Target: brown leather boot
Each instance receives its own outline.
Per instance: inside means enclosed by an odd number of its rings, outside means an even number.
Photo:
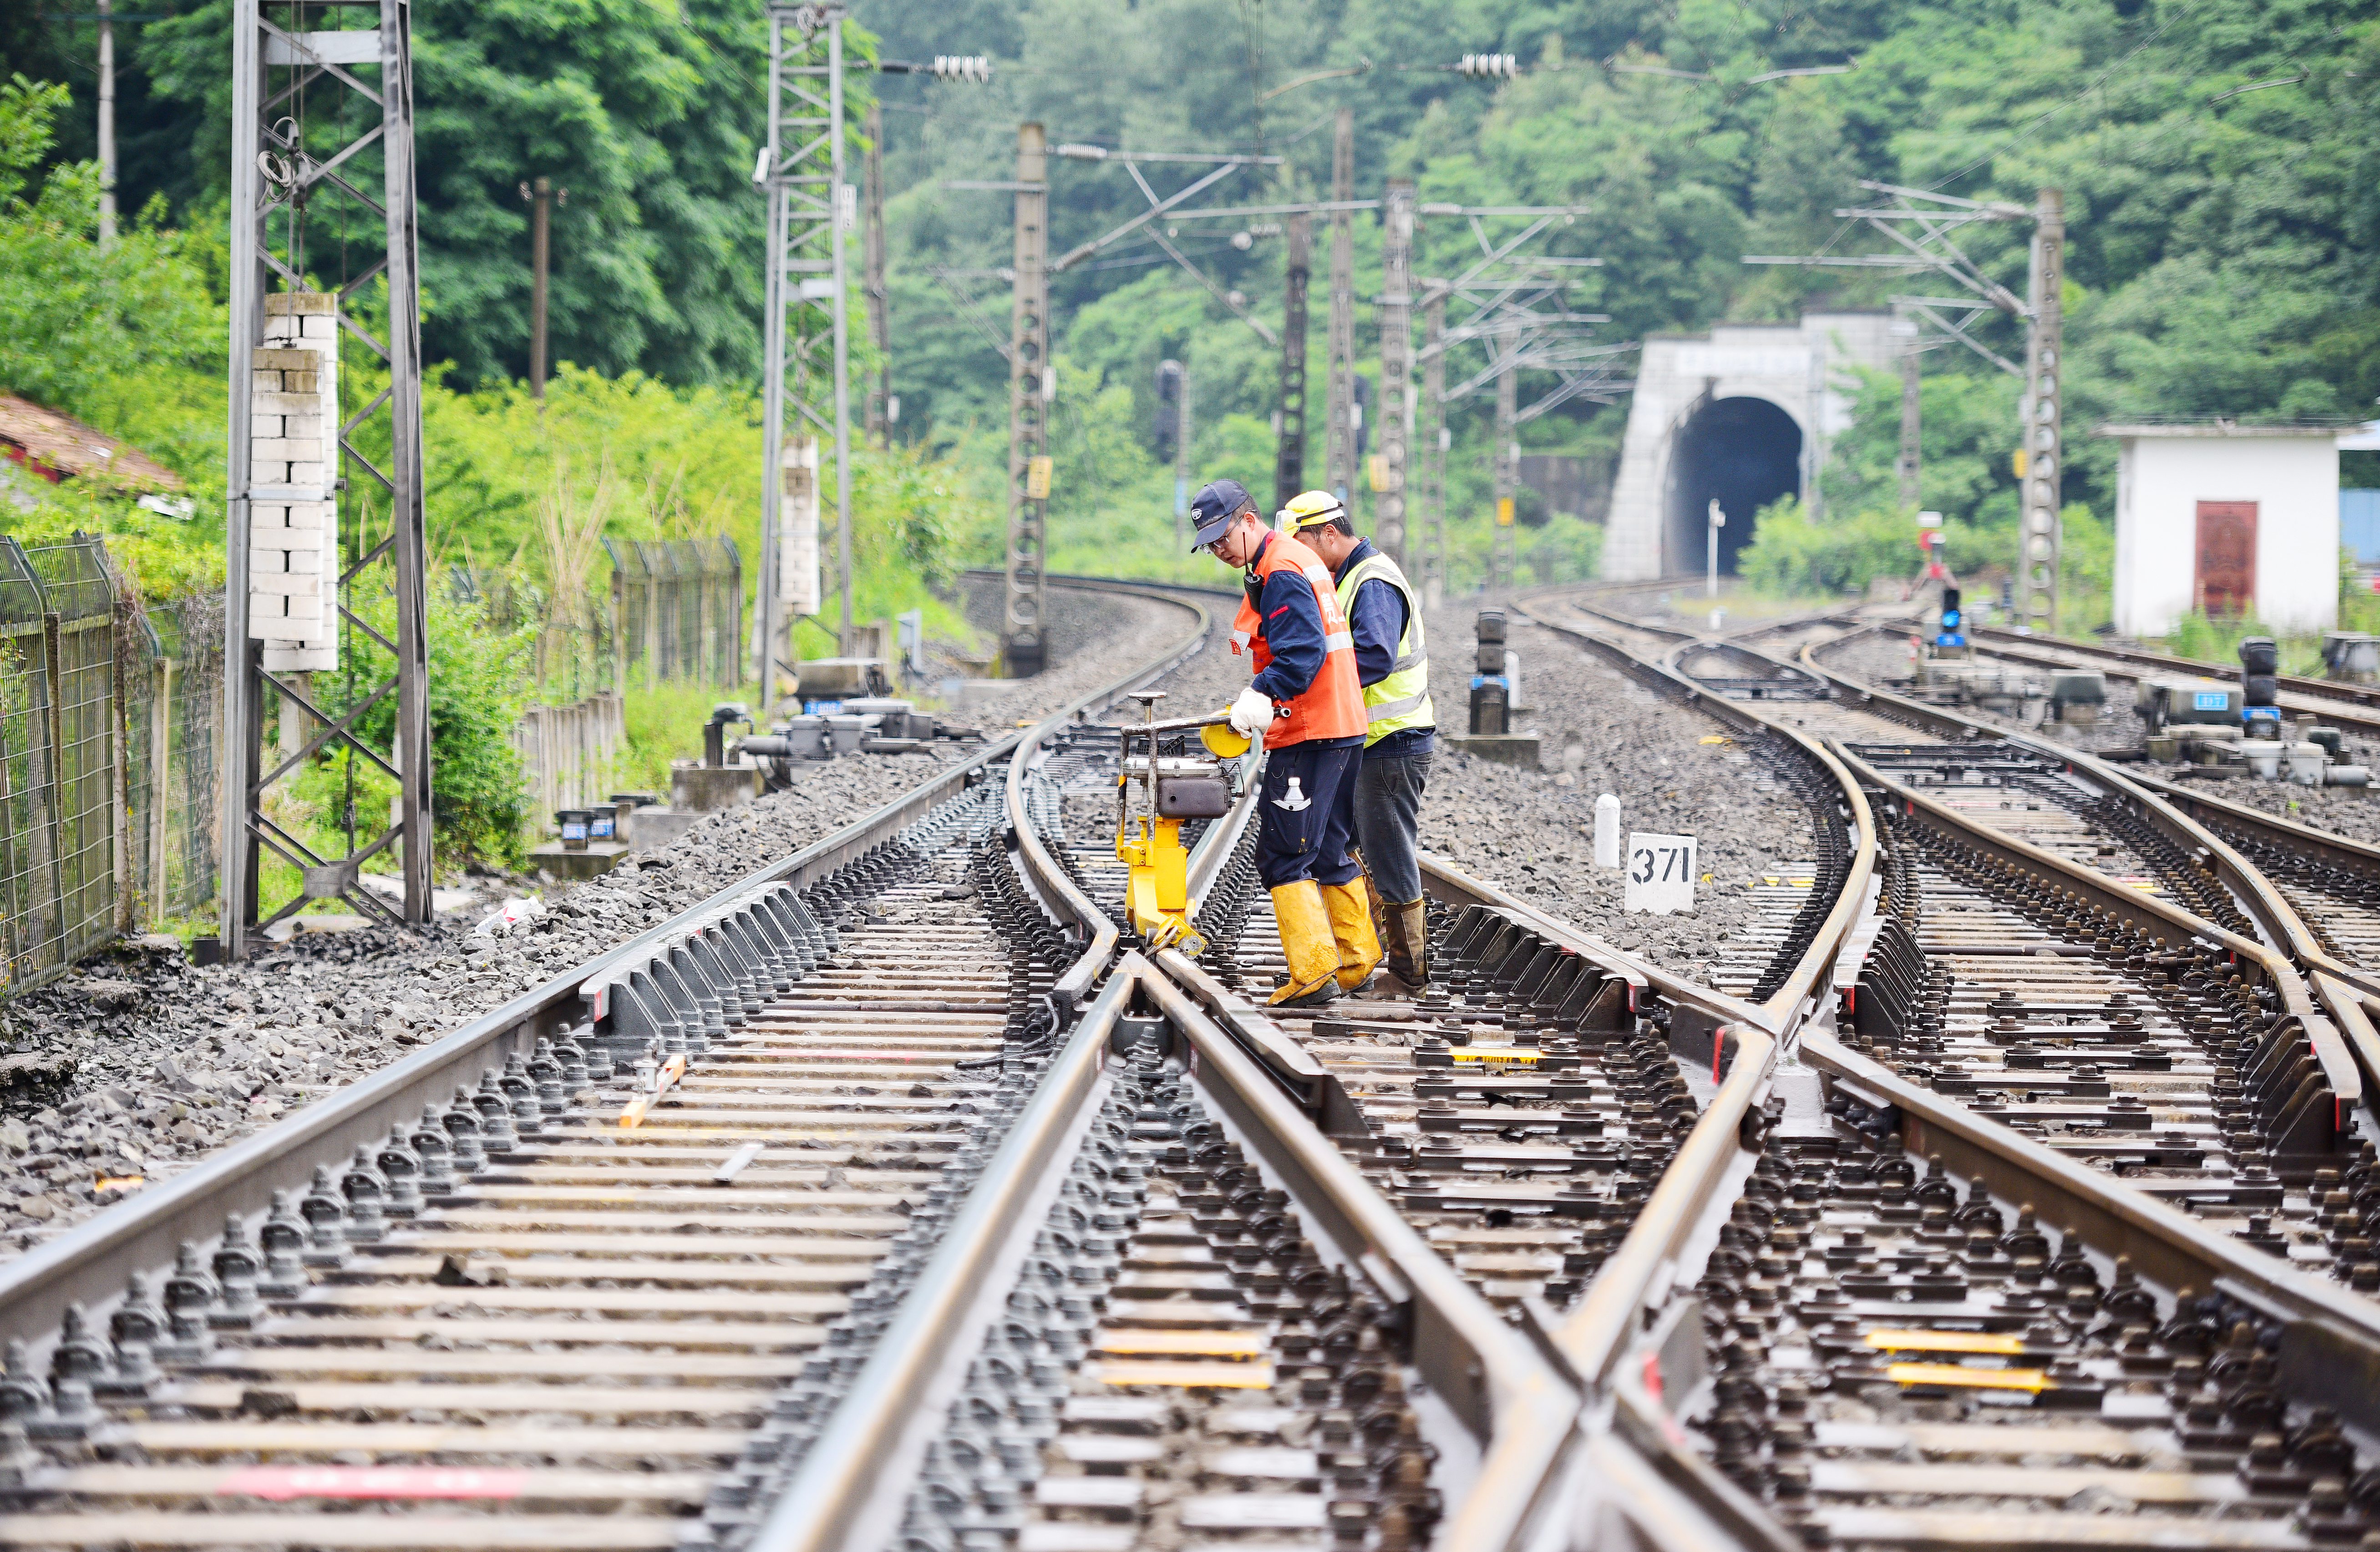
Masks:
[[[1411,901],[1383,903],[1387,930],[1384,935],[1385,966],[1390,974],[1409,987],[1418,988],[1428,982],[1428,930],[1424,899],[1416,898]]]

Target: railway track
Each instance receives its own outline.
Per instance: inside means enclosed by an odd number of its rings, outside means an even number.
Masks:
[[[1441,868],[1431,884],[1451,995],[1342,1030],[1292,1029],[1236,995],[1271,969],[1245,850],[1246,802],[1203,837],[1194,874],[1215,944],[1210,969],[1120,933],[1109,836],[1068,831],[1067,793],[1112,783],[1113,741],[1086,718],[1188,652],[1212,620],[1184,600],[1184,639],[1118,683],[861,822],[0,1271],[0,1330],[13,1339],[0,1391],[0,1543],[67,1546],[577,1547],[1016,1545],[1021,1546],[1500,1545],[1571,1506],[1553,1463],[1586,1450],[1576,1385],[1507,1315],[1572,1302],[1621,1240],[1698,1112],[1663,1035],[1714,1030],[1734,1009]],[[1505,1110],[1484,1125],[1456,1100]]]
[[[222,1157],[0,1270],[0,1317],[12,1340],[0,1400],[12,1497],[0,1537],[17,1545],[622,1547],[672,1546],[748,1518],[752,1491],[796,1461],[1026,1105],[1058,1011],[1050,996],[1081,952],[1022,895],[996,833],[1007,821],[999,772],[1030,741],[1014,737],[971,767],[941,773],[879,813]],[[1159,671],[1204,639],[1206,614],[1185,604],[1180,637],[1136,673]]]
[[[58,1546],[1017,1548],[1026,1552],[1328,1548],[1877,1546],[2313,1546],[2359,1539],[2380,1495],[2362,1484],[2380,1365],[2374,1162],[2358,1132],[2361,981],[2230,841],[2059,752],[1861,692],[1794,648],[1844,623],[1779,621],[1720,641],[1596,614],[1584,645],[1721,722],[1763,774],[1805,798],[1806,857],[1761,885],[1767,924],[1697,987],[1431,858],[1425,874],[1441,980],[1422,997],[1268,1012],[1275,935],[1248,857],[1249,796],[1192,836],[1198,959],[1129,934],[1108,823],[1117,765],[1110,707],[1194,649],[1204,608],[1183,594],[1184,637],[1130,675],[795,858],[0,1271],[3,1542]]]
[[[2372,1170],[2356,1061],[2325,1012],[2351,1025],[2362,1000],[2323,960],[2277,890],[2189,814],[2094,761],[1868,689],[1803,653],[1798,667],[1831,692],[1813,699],[1802,676],[1758,673],[1742,645],[1696,642],[1601,615],[1599,648],[1679,694],[1791,702],[1738,711],[1821,736],[1856,773],[1881,830],[1880,888],[1858,968],[1840,967],[1833,1031],[1804,1025],[1796,1055],[1819,1076],[1820,1105],[1787,1098],[1742,1192],[1733,1194],[1695,1297],[1662,1310],[1670,1338],[1626,1403],[1644,1433],[1682,1437],[1804,1546],[2312,1546],[2361,1539],[2374,1514],[2367,1414],[2324,1375],[2281,1356],[2336,1341],[2366,1356],[2379,1312],[2355,1291],[2380,1287],[2356,1200]]]
[[[2319,947],[2338,963],[2333,968],[2368,992],[2380,988],[2380,847],[2135,768],[2128,768],[2127,778],[2234,847],[2265,876],[2289,888],[2290,899]],[[2153,669],[2229,676],[2224,665],[2173,659],[2092,643],[2049,640],[1987,629],[1978,634],[1983,653],[2034,668],[2075,661],[2103,668],[2114,679],[2135,680]],[[2288,679],[2300,697],[2290,707],[2368,733],[2380,727],[2380,711],[2359,711],[2380,701],[2380,691],[2319,680]],[[1819,650],[1855,644],[1865,632],[1836,633],[1812,642]]]

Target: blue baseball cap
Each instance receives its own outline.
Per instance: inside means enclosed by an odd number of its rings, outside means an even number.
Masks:
[[[1191,500],[1189,514],[1195,527],[1193,552],[1206,548],[1219,539],[1242,513],[1254,513],[1255,504],[1243,486],[1235,480],[1222,479],[1208,483]]]

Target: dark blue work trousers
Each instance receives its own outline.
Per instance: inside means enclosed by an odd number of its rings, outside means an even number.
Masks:
[[[1417,856],[1417,818],[1434,758],[1432,750],[1417,754],[1382,756],[1368,750],[1354,783],[1354,819],[1358,843],[1374,885],[1387,903],[1404,903],[1420,898],[1423,892]]]
[[[1363,754],[1361,736],[1343,740],[1301,742],[1269,752],[1259,794],[1257,867],[1268,891],[1311,877],[1323,885],[1344,885],[1361,872],[1350,850],[1354,835],[1354,805],[1356,778]]]

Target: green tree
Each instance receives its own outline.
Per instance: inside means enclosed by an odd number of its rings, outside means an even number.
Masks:
[[[100,184],[97,166],[82,161],[42,165],[55,139],[54,118],[69,102],[63,87],[34,84],[20,76],[0,85],[0,386],[59,408],[80,410],[106,379],[156,366],[199,359],[221,328],[221,313],[209,304],[200,273],[183,256],[179,236],[164,228],[163,205],[152,205],[105,249],[96,242]]]
[[[1920,380],[1920,507],[1976,525],[2012,521],[2016,515],[2017,485],[2012,467],[2018,383],[1999,372],[1958,370],[1930,373]],[[1898,374],[1862,369],[1850,375],[1853,397],[1852,423],[1831,442],[1821,484],[1828,509],[1846,513],[1900,508],[1899,462],[1902,386]]]
[[[764,120],[766,21],[760,0],[694,0],[666,7],[637,0],[587,0],[569,6],[497,0],[485,4],[417,6],[414,57],[425,353],[455,363],[463,386],[525,375],[529,331],[528,213],[517,188],[541,175],[568,194],[553,213],[551,355],[613,375],[639,369],[681,383],[749,379],[759,371],[762,206],[747,182]],[[141,50],[157,96],[180,113],[199,200],[228,184],[231,0],[211,0],[147,30]],[[378,220],[348,200],[317,199],[307,235],[310,265],[334,282],[377,261],[381,245]],[[357,129],[361,107],[318,105],[308,137],[322,144]],[[868,76],[853,69],[847,91],[855,115],[866,106]],[[379,164],[370,152],[356,163],[358,180],[376,188]],[[866,33],[852,30],[853,53],[863,60],[872,49]]]

